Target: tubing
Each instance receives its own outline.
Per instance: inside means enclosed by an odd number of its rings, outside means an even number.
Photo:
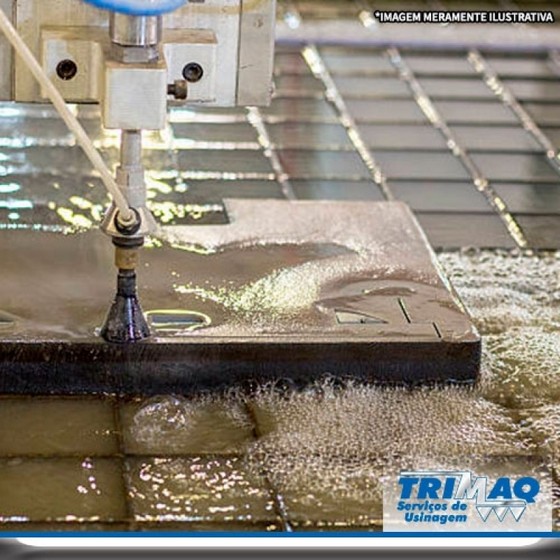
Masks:
[[[4,10],[0,8],[0,29],[27,66],[35,78],[46,92],[53,105],[70,130],[75,136],[78,143],[94,167],[99,173],[103,183],[112,197],[115,204],[121,214],[122,219],[126,222],[134,219],[134,215],[124,195],[118,186],[113,176],[76,117],[71,112],[62,96],[49,78],[6,15]]]

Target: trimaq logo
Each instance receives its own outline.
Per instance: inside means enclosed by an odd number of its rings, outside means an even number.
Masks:
[[[469,471],[415,471],[402,473],[398,483],[401,487],[400,501],[396,509],[406,511],[405,520],[409,522],[420,521],[427,512],[456,512],[454,522],[467,521],[467,515],[461,512],[467,511],[469,501],[474,502],[478,513],[485,523],[493,513],[500,522],[504,521],[506,515],[510,512],[516,522],[520,520],[529,504],[533,504],[540,490],[539,481],[533,477],[526,476],[515,480],[509,477],[500,477],[492,486],[487,476],[475,476]],[[443,503],[432,503],[431,500],[441,501]]]
[[[384,498],[384,530],[427,531],[511,531],[550,530],[550,502],[547,491],[543,496],[542,482],[534,476],[499,476],[495,478],[475,474],[468,470],[421,470],[401,472],[396,478],[396,483]]]

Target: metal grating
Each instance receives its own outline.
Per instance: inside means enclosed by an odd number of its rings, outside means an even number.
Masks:
[[[560,204],[558,145],[560,135],[560,64],[557,52],[503,52],[420,50],[405,48],[347,48],[336,46],[279,46],[275,74],[276,94],[271,107],[232,110],[174,109],[168,130],[149,139],[147,153],[152,207],[163,223],[219,223],[226,220],[220,201],[226,197],[363,200],[396,199],[409,202],[436,248],[483,247],[559,248]],[[3,183],[0,193],[0,224],[13,228],[29,225],[89,227],[103,211],[104,195],[87,162],[50,109],[24,108],[18,111],[6,105],[0,108],[0,142]],[[353,2],[317,4],[286,2],[279,9],[286,19],[296,13],[304,26],[309,9],[315,17],[340,16],[341,6],[355,6]],[[101,130],[95,108],[82,108],[78,111],[111,163],[116,159],[116,140]]]

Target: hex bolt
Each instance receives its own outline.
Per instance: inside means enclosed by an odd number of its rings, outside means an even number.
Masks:
[[[131,220],[127,222],[122,219],[120,212],[116,214],[114,222],[115,227],[120,234],[127,236],[133,236],[140,230],[142,223],[141,218],[139,213],[136,209],[132,208],[133,216]]]
[[[177,80],[173,83],[168,85],[167,91],[168,95],[173,97],[178,100],[186,100],[188,96],[188,84],[186,80]]]

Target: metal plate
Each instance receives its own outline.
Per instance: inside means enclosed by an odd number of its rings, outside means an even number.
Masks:
[[[228,225],[178,226],[166,228],[145,254],[145,265],[140,272],[141,301],[155,325],[155,337],[148,342],[125,346],[108,345],[95,336],[95,329],[101,324],[113,291],[112,249],[109,241],[96,231],[72,235],[29,231],[3,232],[0,241],[4,266],[0,281],[0,307],[5,317],[0,332],[0,393],[73,394],[102,392],[138,395],[166,393],[190,393],[287,378],[297,386],[328,376],[387,383],[474,382],[480,362],[480,337],[442,273],[421,229],[407,206],[399,202],[308,202],[227,200]]]

